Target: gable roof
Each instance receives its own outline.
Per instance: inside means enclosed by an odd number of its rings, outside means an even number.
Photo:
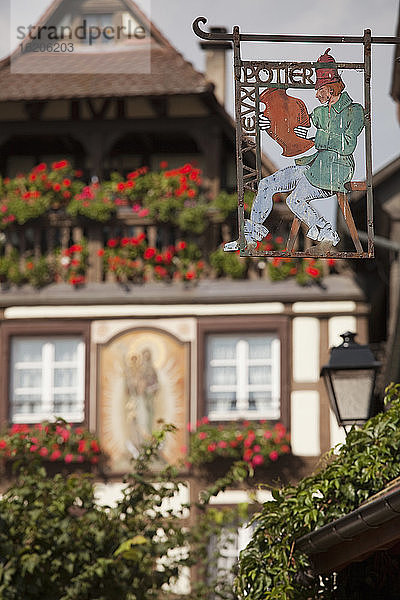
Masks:
[[[150,35],[150,41],[145,44],[140,40],[131,40],[127,43],[121,43],[118,48],[101,47],[90,52],[75,52],[57,55],[57,73],[51,72],[55,56],[46,52],[25,53],[21,56],[19,47],[0,63],[0,101],[61,99],[65,98],[189,94],[212,93],[213,85],[187,61],[183,57],[137,6],[132,0],[121,0],[121,2]],[[56,11],[60,9],[64,0],[54,0],[37,22],[35,27],[42,27],[49,23]],[[13,72],[12,65],[14,61],[23,61],[23,72]],[[134,63],[138,68],[136,73],[127,73],[127,65]],[[28,35],[23,42],[23,46],[30,41]],[[150,64],[147,63],[150,54]]]
[[[203,75],[195,70],[177,51],[163,48],[153,48],[151,52],[151,73],[138,75],[126,73],[126,62],[132,59],[132,51],[113,53],[105,52],[88,55],[77,55],[69,58],[68,68],[73,69],[75,64],[79,61],[79,68],[85,67],[86,73],[47,73],[46,56],[41,57],[44,73],[11,73],[9,64],[0,65],[0,101],[33,100],[91,97],[162,95],[212,93],[213,85],[206,80]],[[144,51],[136,50],[135,55],[135,62],[145,61],[146,57]],[[99,65],[107,71],[107,64],[112,72],[102,73],[96,72]],[[27,63],[36,57],[27,57]]]

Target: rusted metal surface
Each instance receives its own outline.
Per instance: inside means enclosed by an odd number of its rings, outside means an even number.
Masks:
[[[400,44],[400,37],[372,37],[370,29],[365,31],[363,36],[327,36],[254,34],[240,33],[238,26],[233,28],[233,33],[208,33],[200,28],[208,21],[203,17],[198,17],[193,24],[194,31],[201,39],[233,41],[234,52],[235,108],[236,121],[239,240],[226,245],[225,249],[233,250],[240,249],[240,256],[351,258],[370,258],[374,257],[373,232],[372,159],[371,144],[371,47],[372,43],[387,44]],[[264,225],[265,219],[267,226],[272,207],[257,213],[255,222],[245,218],[244,194],[247,189],[253,192],[260,190],[261,166],[260,103],[273,94],[281,98],[281,108],[275,112],[275,117],[281,124],[272,123],[268,105],[263,114],[270,120],[267,133],[283,147],[285,156],[296,156],[296,144],[287,151],[287,137],[293,137],[293,123],[303,125],[294,107],[297,101],[297,110],[301,112],[300,99],[286,95],[288,89],[317,89],[327,84],[323,78],[339,71],[358,71],[363,77],[364,87],[363,110],[346,94],[349,102],[364,114],[365,134],[365,182],[349,182],[340,171],[344,166],[339,167],[338,185],[331,187],[331,194],[326,194],[327,184],[316,186],[322,189],[321,195],[313,197],[322,198],[336,194],[338,204],[345,219],[355,250],[338,251],[334,246],[340,241],[338,235],[331,228],[326,239],[322,236],[327,227],[318,223],[318,237],[314,237],[313,224],[307,216],[309,197],[302,200],[303,206],[298,214],[288,200],[288,205],[294,214],[285,250],[263,250],[255,240],[262,240],[267,229]],[[316,61],[267,61],[241,60],[241,45],[242,41],[283,42],[310,42],[316,44],[362,44],[364,52],[364,62],[337,62],[328,54],[329,49]],[[351,190],[367,189],[366,217],[367,249],[363,249],[351,212],[349,202]],[[308,237],[316,241],[316,245],[295,250],[296,241],[300,231],[301,221],[308,225]],[[256,169],[246,166],[246,155],[249,151],[256,153]],[[312,147],[312,140],[298,138],[300,152],[304,152],[304,145]],[[332,175],[334,167],[325,165],[325,178]],[[293,186],[277,190],[291,192],[298,185]],[[358,136],[363,128],[362,124],[353,135]],[[339,74],[332,82],[341,81]],[[287,180],[287,175],[283,174],[282,182]],[[315,184],[307,172],[307,179]],[[331,244],[318,244],[331,240]],[[290,99],[294,104],[289,109]],[[296,137],[302,135],[295,130]],[[347,154],[352,156],[354,149]]]
[[[253,34],[241,33],[239,40],[242,41],[281,42],[305,42],[327,44],[352,43],[359,44],[363,43],[364,38],[360,36],[331,36],[295,35],[284,35],[276,34],[272,35],[266,34]],[[197,17],[193,24],[193,29],[197,36],[206,40],[229,40],[233,41],[233,35],[229,33],[221,34],[206,32],[200,28],[200,24],[206,25],[208,19],[204,17]],[[400,37],[382,36],[376,36],[371,38],[371,43],[384,44],[400,44]]]
[[[364,76],[365,119],[365,144],[366,166],[367,202],[367,217],[368,253],[374,254],[373,241],[374,230],[373,221],[373,196],[372,173],[372,145],[371,122],[371,36],[371,32],[368,28],[364,33],[363,45],[364,49],[364,61],[365,65]]]

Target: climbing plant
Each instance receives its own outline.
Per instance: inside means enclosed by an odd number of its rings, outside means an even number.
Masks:
[[[386,411],[369,420],[362,428],[353,427],[343,445],[331,450],[322,460],[321,468],[314,475],[304,478],[298,485],[272,490],[273,500],[264,504],[262,511],[254,517],[255,531],[250,544],[241,552],[239,573],[235,584],[238,597],[247,600],[306,600],[317,597],[324,600],[331,597],[332,588],[327,584],[323,589],[319,589],[319,581],[311,575],[309,557],[296,549],[295,541],[303,535],[334,520],[355,509],[363,502],[384,488],[387,483],[400,475],[400,384],[391,384],[386,390],[385,403]]]

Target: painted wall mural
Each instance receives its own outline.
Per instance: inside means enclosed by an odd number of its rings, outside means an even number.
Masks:
[[[99,374],[98,378],[99,392],[99,430],[101,442],[110,459],[111,470],[120,473],[129,470],[131,458],[136,456],[141,445],[159,425],[161,421],[174,424],[178,429],[177,435],[169,435],[162,450],[162,458],[165,462],[174,463],[181,455],[180,449],[186,442],[186,425],[188,421],[189,359],[188,344],[181,342],[165,332],[152,329],[137,329],[123,333],[106,344],[99,346]]]

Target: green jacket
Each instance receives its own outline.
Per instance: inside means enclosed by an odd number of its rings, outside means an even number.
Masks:
[[[354,103],[347,92],[343,92],[336,103],[332,105],[330,112],[327,105],[316,107],[311,114],[311,121],[317,129],[315,140],[315,147],[317,152],[309,156],[301,157],[295,161],[297,165],[311,165],[305,174],[311,184],[319,188],[333,192],[345,192],[344,184],[350,181],[354,172],[355,163],[352,155],[356,147],[358,137],[364,126],[364,109],[360,104]]]

